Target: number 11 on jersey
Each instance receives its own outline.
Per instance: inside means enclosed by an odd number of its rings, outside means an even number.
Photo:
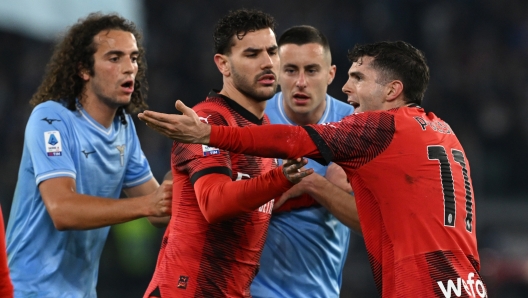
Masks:
[[[456,209],[456,200],[452,168],[445,147],[436,145],[434,146],[428,146],[428,156],[429,160],[438,160],[440,167],[440,174],[444,200],[444,226],[455,227]],[[460,166],[464,181],[466,208],[465,226],[468,232],[472,232],[472,219],[473,215],[471,186],[463,152],[456,149],[451,149],[451,153],[455,162]]]

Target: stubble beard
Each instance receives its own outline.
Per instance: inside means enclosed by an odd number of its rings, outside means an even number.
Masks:
[[[277,82],[274,83],[270,92],[262,91],[258,91],[258,78],[265,74],[273,74],[273,72],[269,70],[263,72],[255,76],[252,83],[245,77],[236,71],[233,67],[231,70],[233,75],[233,82],[236,89],[241,93],[247,97],[251,98],[258,102],[268,101],[275,94],[277,87]]]
[[[100,84],[95,84],[94,88],[93,86],[93,91],[99,101],[111,108],[113,108],[117,109],[121,107],[125,106],[130,103],[131,98],[131,94],[128,100],[129,101],[125,102],[120,101],[117,97],[108,96],[107,92],[104,91],[104,87],[102,89]]]

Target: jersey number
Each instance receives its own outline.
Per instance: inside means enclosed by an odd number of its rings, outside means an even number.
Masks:
[[[428,158],[431,160],[438,160],[440,165],[440,173],[444,199],[444,225],[447,226],[454,227],[455,225],[456,208],[455,197],[454,184],[451,166],[445,148],[442,146],[428,146]],[[465,160],[463,152],[455,149],[451,149],[451,153],[455,162],[460,165],[464,181],[466,205],[466,213],[465,224],[467,232],[472,232],[472,219],[473,215],[472,204],[472,198],[471,187]]]

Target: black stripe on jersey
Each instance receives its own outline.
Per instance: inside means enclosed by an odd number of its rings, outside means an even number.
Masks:
[[[224,174],[231,178],[232,176],[232,170],[226,167],[220,166],[216,167],[212,167],[201,170],[193,174],[190,179],[191,184],[195,185],[194,184],[198,179],[206,175],[214,173]]]
[[[220,92],[216,90],[212,90],[207,97],[211,97],[222,98],[229,106],[231,108],[247,120],[253,123],[258,125],[262,125],[264,118],[264,116],[260,119],[252,113],[243,107],[235,101],[226,96],[225,96],[216,92]]]
[[[316,146],[319,150],[322,156],[322,158],[321,159],[317,159],[311,158],[315,161],[321,164],[326,166],[327,165],[331,162],[333,158],[333,154],[332,152],[326,143],[323,139],[317,132],[315,129],[309,126],[302,126],[307,132],[311,139],[312,139]]]
[[[159,288],[159,286],[157,286],[153,292],[147,297],[152,298],[161,298],[161,294]]]

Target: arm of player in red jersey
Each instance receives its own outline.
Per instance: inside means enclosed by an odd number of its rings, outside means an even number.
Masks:
[[[244,127],[215,126],[201,122],[195,111],[185,105],[178,99],[175,106],[184,115],[168,114],[151,111],[146,111],[138,114],[139,119],[145,122],[149,127],[178,142],[184,143],[207,144],[232,152],[264,157],[291,159],[302,157],[308,157],[325,164],[329,163],[334,156],[321,136],[310,126],[295,126],[275,124],[271,125]],[[321,151],[317,148],[327,148]]]
[[[289,125],[273,124],[274,125],[257,126],[238,128],[223,126],[210,126],[210,135],[208,144],[233,152],[264,157],[272,157],[290,159],[301,157],[308,157],[327,165],[332,160],[332,154],[330,151],[320,152],[314,140],[315,138],[319,142],[325,142],[317,133],[314,129],[309,126],[293,126]]]
[[[288,191],[283,193],[280,198],[275,199],[273,213],[288,212],[296,209],[305,208],[316,206],[320,206],[320,204],[309,195],[305,193],[298,196],[293,197],[289,197]],[[317,174],[312,174],[315,175]],[[292,187],[293,188],[296,186]]]
[[[283,167],[281,166],[255,178],[236,181],[232,181],[229,176],[222,174],[214,173],[206,175],[200,178],[195,182],[194,187],[199,206],[204,216],[209,223],[213,223],[228,219],[245,213],[253,211],[262,206],[274,198],[277,197],[294,185],[283,173]],[[295,174],[304,177],[305,173],[311,174],[313,170],[309,169]],[[296,166],[291,167],[286,171],[297,171],[305,162]],[[296,180],[290,175],[289,179]],[[271,212],[271,206],[268,212]]]

